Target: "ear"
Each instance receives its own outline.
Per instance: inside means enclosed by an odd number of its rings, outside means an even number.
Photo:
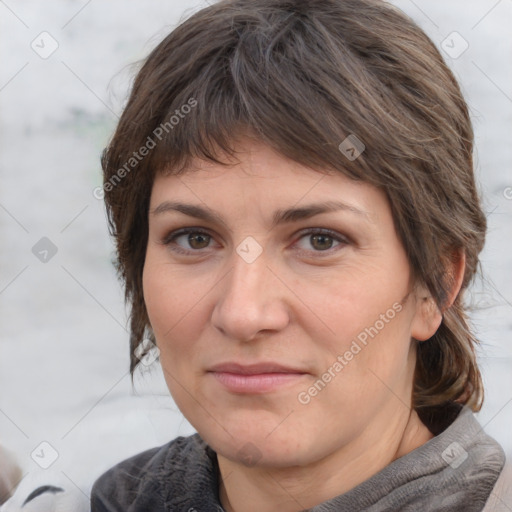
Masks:
[[[452,306],[461,288],[463,282],[465,270],[466,260],[464,251],[461,249],[452,251],[446,270],[446,275],[448,286],[446,300],[440,309],[426,287],[422,285],[416,287],[415,292],[416,310],[411,327],[411,337],[419,341],[424,341],[433,336],[441,324],[444,312]]]

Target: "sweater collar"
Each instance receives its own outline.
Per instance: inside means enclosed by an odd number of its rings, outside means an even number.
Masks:
[[[466,512],[481,511],[505,463],[505,455],[500,445],[484,432],[470,409],[463,407],[454,421],[446,429],[423,445],[394,461],[379,472],[349,491],[312,508],[309,512],[337,512],[341,510],[382,512],[393,510],[462,510]],[[170,466],[164,474],[171,475],[171,485],[166,486],[169,491],[165,499],[166,510],[223,512],[219,498],[220,473],[216,454],[196,433],[181,455],[179,465],[176,460],[169,461]],[[182,489],[186,492],[175,492]]]

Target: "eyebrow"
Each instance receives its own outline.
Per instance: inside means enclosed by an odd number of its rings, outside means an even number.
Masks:
[[[309,204],[302,207],[283,209],[279,209],[274,212],[271,229],[281,224],[296,222],[313,217],[320,214],[338,211],[344,211],[349,212],[370,220],[370,214],[366,211],[360,209],[352,205],[337,201],[326,201],[328,202]],[[165,201],[149,212],[153,215],[160,215],[167,212],[176,211],[192,217],[213,223],[217,223],[227,228],[224,218],[213,210],[197,205],[171,201]]]

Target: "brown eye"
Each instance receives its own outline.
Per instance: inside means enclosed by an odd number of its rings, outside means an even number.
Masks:
[[[316,234],[314,235],[310,235],[310,240],[311,246],[320,251],[330,249],[333,244],[333,239],[331,236],[323,234]]]
[[[309,229],[308,231],[302,232],[302,236],[298,240],[295,245],[296,245],[300,253],[306,253],[313,254],[316,256],[321,256],[326,252],[326,256],[332,254],[336,251],[343,248],[350,243],[348,238],[338,233],[329,230]]]
[[[201,253],[203,249],[207,249],[209,247],[212,240],[212,236],[206,232],[196,229],[182,229],[171,233],[162,239],[161,243],[167,246],[174,251],[183,254],[188,254]]]
[[[203,233],[190,233],[187,240],[191,248],[196,249],[203,249],[209,246],[210,238],[212,238],[208,235]]]

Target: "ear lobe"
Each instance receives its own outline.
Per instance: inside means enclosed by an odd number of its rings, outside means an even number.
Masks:
[[[446,271],[447,285],[447,290],[445,303],[439,308],[435,301],[427,289],[423,286],[418,287],[416,291],[416,312],[411,327],[411,337],[419,341],[424,341],[433,336],[441,324],[444,312],[452,306],[458,295],[462,285],[464,277],[466,260],[464,251],[461,249],[452,252]]]
[[[417,295],[416,302],[416,312],[411,327],[411,337],[419,341],[424,341],[432,337],[439,327],[442,321],[442,314],[434,300],[422,286],[422,288]]]

